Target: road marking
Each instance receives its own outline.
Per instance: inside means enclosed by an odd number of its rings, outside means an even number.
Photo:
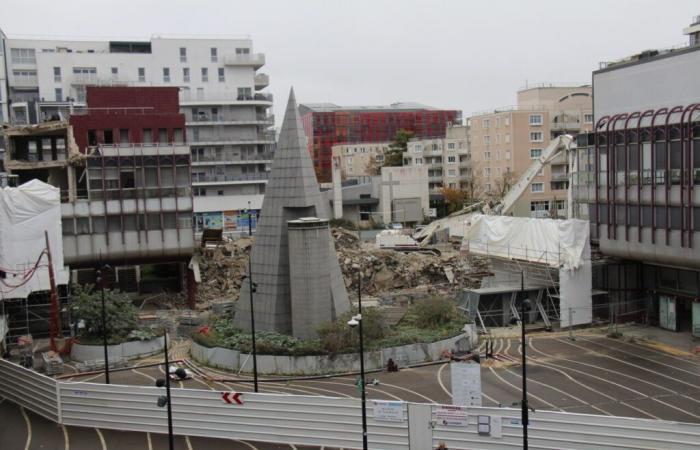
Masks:
[[[62,431],[63,431],[64,441],[64,450],[68,450],[70,449],[70,445],[69,436],[67,428],[63,425],[61,425]]]
[[[510,348],[511,344],[511,340],[509,339],[506,340],[507,344],[503,352],[504,354],[508,355],[508,352]]]
[[[136,374],[140,375],[149,379],[153,382],[157,381],[156,380],[156,378],[152,377],[152,376],[138,370],[134,369],[131,370],[131,371]]]
[[[700,364],[690,360],[675,356],[648,346],[639,344],[606,337],[605,339],[629,346],[646,350],[655,353],[659,354],[665,357],[673,359],[699,367],[700,367]]]
[[[29,450],[32,438],[32,430],[30,420],[24,408],[25,407],[20,407],[21,412],[26,424],[27,428],[27,438],[25,446],[25,450]]]
[[[185,440],[188,450],[193,450],[192,444],[191,443],[190,438],[189,436],[185,436]]]
[[[540,362],[540,364],[552,365],[552,366],[584,375],[629,391],[644,398],[656,399],[645,394],[628,387],[600,377],[590,374],[590,373],[555,364],[550,362]],[[599,392],[602,395],[609,397],[623,405],[635,410],[645,415],[654,419],[661,420],[660,418],[648,412],[623,401],[614,398]],[[535,348],[532,342],[532,338],[529,341],[529,347],[534,351],[543,355],[551,359],[558,359],[551,355],[546,353]]]
[[[290,446],[293,450],[297,450],[296,446],[294,444],[290,444]]]
[[[442,381],[441,377],[442,371],[445,367],[449,365],[449,363],[444,363],[438,371],[437,374],[438,383],[445,393],[451,398],[453,397],[450,391],[446,387]],[[483,392],[483,386],[482,388],[482,396],[490,401],[496,405],[500,405],[501,403],[497,401],[492,397]]]
[[[258,448],[251,444],[245,441],[239,440],[235,440],[235,441],[243,444],[248,446],[249,447],[254,450],[259,450]]]
[[[381,390],[376,388],[371,388],[366,386],[366,391],[374,391],[380,393],[382,393],[394,399],[399,401],[403,401],[403,399],[397,396]],[[337,385],[348,386],[348,384],[346,383],[332,382],[328,381],[324,381],[324,383]]]
[[[491,367],[488,369],[500,380],[504,383],[512,387],[521,392],[522,392],[522,389],[506,380],[496,373],[496,371]],[[528,397],[531,397],[539,401],[544,404],[548,405],[556,410],[563,411],[562,409],[551,403],[539,397],[534,395],[535,394],[528,393]]]
[[[306,395],[314,395],[314,393],[308,390],[315,390],[320,392],[324,392],[333,394],[337,396],[340,396],[348,398],[353,398],[351,395],[345,394],[337,391],[315,387],[303,385],[297,385],[297,387],[281,384],[283,383],[266,383],[267,385],[271,385],[275,386],[279,389],[283,389],[288,390],[294,392],[301,392]]]
[[[103,450],[107,450],[107,445],[103,435],[100,429],[96,428],[95,429],[95,430],[97,433],[101,443],[102,447]]]
[[[148,450],[153,450],[153,447],[151,438],[151,434],[147,432],[147,438]]]

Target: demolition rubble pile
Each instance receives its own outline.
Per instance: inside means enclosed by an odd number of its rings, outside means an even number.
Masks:
[[[362,275],[362,293],[373,295],[388,291],[424,286],[430,286],[442,291],[449,291],[457,287],[478,287],[478,274],[484,272],[485,262],[477,258],[466,258],[457,252],[444,253],[440,256],[427,253],[410,252],[404,253],[391,250],[381,250],[371,243],[363,243],[352,233],[342,228],[334,228],[332,231],[341,268],[349,291],[357,292],[358,265]]]
[[[209,246],[199,250],[199,264],[202,281],[197,287],[197,300],[201,303],[212,303],[237,300],[243,276],[246,272],[250,250],[253,239],[246,237],[241,238],[214,246]]]

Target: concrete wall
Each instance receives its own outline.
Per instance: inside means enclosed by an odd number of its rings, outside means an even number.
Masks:
[[[380,209],[382,221],[387,224],[394,221],[392,218],[393,201],[398,199],[413,198],[419,198],[421,203],[422,210],[424,216],[428,216],[429,212],[429,194],[427,174],[428,170],[426,166],[406,166],[402,167],[384,167],[381,169],[380,200]],[[395,213],[394,216],[398,215],[400,218],[400,213]]]
[[[357,352],[352,354],[300,356],[257,355],[258,372],[262,374],[286,374],[305,375],[350,372],[360,371],[359,358]],[[444,350],[457,348],[461,350],[468,350],[476,346],[476,333],[468,332],[448,339],[431,343],[419,343],[365,352],[365,370],[384,369],[389,358],[393,359],[400,367],[419,363],[435,361],[442,358],[441,354]],[[191,349],[191,354],[194,360],[207,365],[223,369],[248,372],[252,370],[253,365],[252,356],[238,351],[216,347],[207,348],[193,341]]]
[[[131,341],[116,345],[112,345],[108,346],[108,359],[119,358],[132,359],[151,355],[156,353],[163,352],[163,338],[159,337],[154,339],[146,341]],[[71,358],[77,361],[104,360],[104,351],[103,346],[76,344],[72,344],[71,354]]]

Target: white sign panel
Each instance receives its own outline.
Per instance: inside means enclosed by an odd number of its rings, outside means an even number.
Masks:
[[[478,434],[484,436],[488,436],[499,439],[502,438],[502,424],[501,417],[499,416],[479,415],[477,419],[477,430]]]
[[[437,208],[429,208],[429,217],[433,218],[437,217]]]
[[[480,365],[474,362],[451,362],[450,367],[453,405],[466,406],[482,406],[481,378]]]
[[[403,402],[379,401],[373,401],[373,416],[374,420],[378,421],[405,422],[403,407]]]
[[[466,408],[458,406],[443,406],[435,410],[435,417],[437,425],[456,427],[468,427],[468,416]]]

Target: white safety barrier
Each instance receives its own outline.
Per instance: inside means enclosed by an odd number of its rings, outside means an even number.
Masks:
[[[224,401],[221,391],[172,389],[174,434],[184,435],[353,449],[361,448],[361,424],[360,403],[358,399],[292,395],[243,393],[239,398],[242,403]],[[0,395],[34,412],[63,425],[167,434],[166,410],[156,405],[157,396],[164,395],[164,388],[72,382],[60,382],[0,359]],[[399,402],[375,402],[370,400],[367,404],[369,448],[377,450],[431,450],[443,441],[452,450],[480,449],[489,450],[511,450],[522,447],[521,410],[506,408],[459,408],[450,406]],[[530,412],[529,448],[545,450],[633,449],[686,450],[697,449],[700,441],[700,425],[675,422],[546,411]]]

